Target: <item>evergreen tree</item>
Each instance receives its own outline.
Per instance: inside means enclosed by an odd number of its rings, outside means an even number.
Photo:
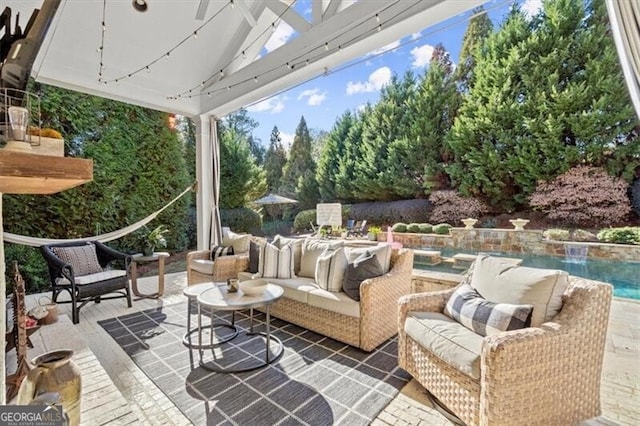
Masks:
[[[473,10],[474,17],[470,21],[464,36],[457,66],[454,75],[455,80],[457,81],[459,90],[464,93],[468,92],[473,83],[474,68],[476,63],[475,56],[477,55],[476,50],[482,47],[484,42],[493,30],[493,24],[481,5]]]
[[[335,187],[336,199],[347,202],[365,199],[367,195],[358,186],[357,181],[360,180],[358,177],[357,165],[362,161],[362,136],[364,124],[374,108],[368,103],[361,112],[353,115],[353,122],[345,137],[344,148],[344,155],[339,158],[338,169],[335,179]]]
[[[350,111],[347,111],[339,117],[330,132],[329,132],[318,162],[317,178],[320,193],[322,201],[333,201],[339,199],[336,188],[341,162],[345,161],[346,148],[347,138],[356,118]]]
[[[289,157],[284,169],[284,175],[282,181],[281,191],[283,195],[290,197],[298,197],[299,207],[304,208],[308,205],[314,206],[319,198],[319,194],[316,181],[314,186],[311,177],[315,181],[316,166],[312,156],[312,148],[311,137],[304,117],[302,117],[297,127],[293,142],[289,153]],[[297,192],[300,187],[299,179],[304,178],[304,185],[305,191],[301,193]],[[308,188],[315,186],[315,191]]]
[[[278,191],[281,186],[284,166],[286,165],[287,159],[286,152],[281,142],[280,133],[276,125],[273,127],[270,138],[270,143],[265,156],[264,167],[266,174],[266,179],[268,191],[270,193],[274,193]]]
[[[224,117],[224,127],[234,130],[240,137],[245,138],[252,154],[259,165],[264,164],[265,149],[262,145],[260,139],[253,137],[253,131],[260,125],[257,121],[249,116],[247,110],[242,108]]]

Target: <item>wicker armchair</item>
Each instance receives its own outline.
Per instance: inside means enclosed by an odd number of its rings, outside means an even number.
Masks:
[[[187,279],[188,285],[192,285],[205,282],[216,282],[225,281],[230,278],[237,278],[239,272],[246,270],[248,265],[248,255],[240,255],[222,256],[216,259],[207,269],[211,269],[206,272],[196,269],[194,261],[201,260],[209,261],[211,250],[202,250],[188,253],[186,257]]]
[[[399,365],[413,376],[434,396],[465,423],[470,425],[572,424],[601,414],[600,395],[601,374],[612,289],[610,285],[571,276],[569,286],[563,297],[563,308],[552,320],[536,327],[504,332],[483,338],[480,366],[480,380],[475,380],[449,365],[420,345],[405,332],[404,325],[409,311],[442,312],[447,301],[454,290],[408,295],[400,299],[398,323],[399,327]]]

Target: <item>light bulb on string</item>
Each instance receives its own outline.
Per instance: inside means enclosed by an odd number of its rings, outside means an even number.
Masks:
[[[257,83],[258,81],[258,77],[256,76],[254,76],[254,82]]]
[[[165,54],[165,58],[168,59],[169,59],[170,55],[170,52],[168,52]]]
[[[145,69],[147,73],[150,73],[151,71],[149,66],[146,66]]]
[[[378,23],[380,23],[380,18],[379,14],[376,14],[375,16],[377,24]]]
[[[325,42],[324,47],[325,47],[325,51],[328,51],[329,50],[329,46],[327,42]]]
[[[221,79],[224,78],[224,73],[222,69],[221,69],[219,73],[219,75]]]
[[[196,39],[198,38],[198,34],[197,31],[194,31],[193,34],[193,38]]]
[[[230,0],[230,4],[232,9],[236,8],[235,7],[235,5],[234,0]]]
[[[243,49],[242,54],[242,58],[245,59],[246,59],[247,56],[245,51]]]

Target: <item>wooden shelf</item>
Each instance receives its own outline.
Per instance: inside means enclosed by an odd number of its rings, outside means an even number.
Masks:
[[[92,181],[93,177],[93,160],[77,158],[47,156],[0,149],[0,193],[15,194],[52,194]]]

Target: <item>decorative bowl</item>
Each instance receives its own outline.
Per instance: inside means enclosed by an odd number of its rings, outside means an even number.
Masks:
[[[247,296],[256,296],[260,295],[265,291],[267,287],[267,283],[261,281],[255,280],[250,280],[248,281],[240,282],[239,285],[240,290]]]

